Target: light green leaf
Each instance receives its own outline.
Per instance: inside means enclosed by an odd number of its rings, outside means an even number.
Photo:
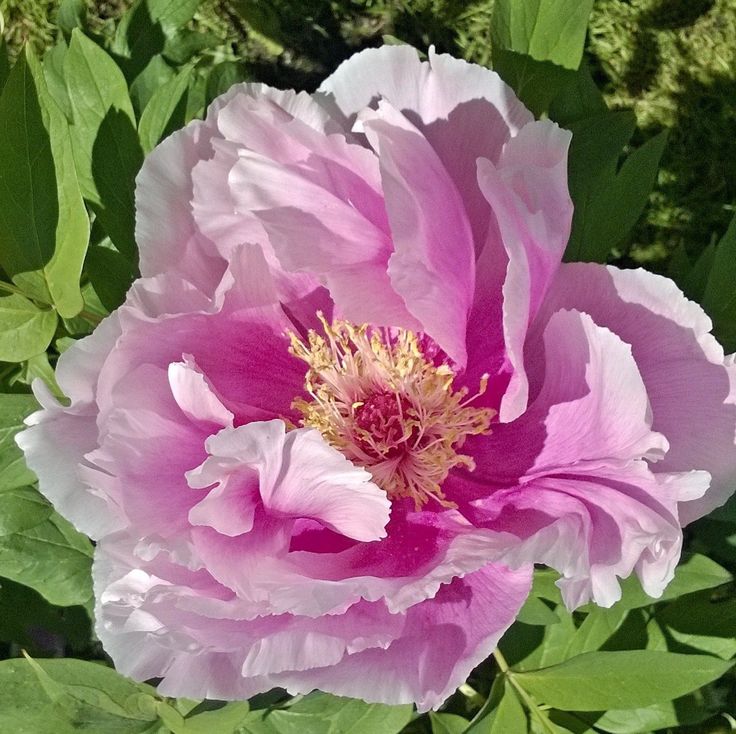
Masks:
[[[412,715],[412,706],[390,706],[379,704],[368,704],[360,700],[333,696],[321,693],[312,693],[287,708],[252,712],[238,731],[244,734],[363,734],[363,732],[381,732],[381,734],[396,734],[408,723]]]
[[[517,620],[525,624],[545,626],[559,622],[559,616],[537,596],[530,595],[520,610],[517,616]]]
[[[162,86],[154,93],[142,114],[139,126],[139,135],[143,148],[146,153],[150,152],[167,133],[184,124],[186,101],[184,96],[188,87],[193,68],[190,66],[185,68],[173,79]]]
[[[21,384],[31,387],[35,379],[41,379],[56,397],[62,399],[64,398],[63,394],[56,381],[54,371],[49,361],[47,352],[42,352],[41,354],[35,355],[21,364],[18,371],[11,379],[11,384]]]
[[[134,194],[134,179],[142,163],[142,154],[135,128],[135,118],[124,75],[110,56],[96,44],[75,28],[64,63],[65,77],[70,99],[74,124],[71,128],[75,161],[83,194],[93,207],[103,228],[118,249],[130,259],[134,261],[136,250],[134,231],[135,217]]]
[[[0,297],[0,361],[13,362],[21,362],[35,355],[45,351],[54,335],[58,318],[56,312],[48,307],[42,309],[23,296],[15,294]]]
[[[493,689],[489,698],[488,711],[477,716],[466,731],[466,734],[509,734],[513,732],[520,734],[525,734],[528,727],[527,716],[509,680],[503,676],[499,676],[494,682]]]
[[[103,665],[71,659],[57,659],[34,661],[13,659],[0,662],[0,730],[20,734],[71,734],[79,731],[94,734],[141,734],[152,731],[157,719],[154,706],[148,704],[155,702],[155,691],[148,686],[130,681]]]
[[[528,55],[539,61],[549,61],[562,67],[574,70],[580,65],[584,46],[588,20],[594,0],[526,0],[522,2],[515,0],[495,0],[491,27],[493,49],[500,48]]]
[[[601,711],[620,708],[639,708],[680,697],[718,678],[731,668],[732,664],[710,656],[681,654],[644,650],[615,652],[593,652],[584,654],[548,668],[515,674],[516,680],[541,702],[567,711]]]
[[[87,2],[84,0],[61,0],[57,16],[57,25],[67,39],[71,36],[72,32],[75,28],[85,29],[87,20]]]
[[[431,726],[432,734],[463,734],[469,725],[469,721],[463,717],[455,714],[447,713],[437,713],[430,710],[429,715]]]
[[[159,88],[175,77],[175,71],[164,59],[160,54],[153,57],[143,70],[137,76],[130,86],[130,96],[138,116],[139,117],[153,95]]]
[[[23,276],[35,275],[40,299],[54,304],[61,315],[68,317],[76,315],[84,305],[78,284],[89,235],[89,223],[75,175],[67,120],[48,92],[40,64],[27,46],[11,73],[0,98],[0,264],[17,285],[25,282]]]
[[[564,652],[564,658],[570,658],[583,653],[598,650],[615,632],[625,620],[628,610],[621,605],[615,605],[611,608],[595,607],[587,616],[570,640]]]
[[[32,395],[20,394],[0,394],[0,492],[30,484],[36,480],[34,474],[26,467],[22,452],[15,443],[14,435],[24,428],[23,420],[38,408],[38,404]]]
[[[44,52],[42,65],[47,86],[50,95],[54,99],[69,122],[72,116],[70,100],[64,79],[64,61],[68,48],[66,41],[62,37]]]
[[[242,702],[232,702],[216,709],[203,711],[197,714],[196,709],[185,717],[185,734],[211,734],[215,732],[224,732],[237,731],[239,726],[247,722],[248,718],[253,719],[247,700]]]
[[[713,712],[703,705],[702,697],[694,696],[686,696],[673,701],[668,701],[637,709],[610,710],[601,716],[596,716],[595,720],[590,722],[599,730],[613,734],[636,734],[673,727],[697,724],[704,721],[712,716]]]
[[[92,595],[91,574],[92,547],[90,542],[57,513],[53,513],[46,521],[31,528],[0,538],[0,575],[35,589],[52,604],[67,606],[87,603]]]

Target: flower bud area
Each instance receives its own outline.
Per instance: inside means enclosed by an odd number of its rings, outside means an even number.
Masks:
[[[448,362],[429,359],[423,340],[410,330],[380,328],[338,320],[330,324],[320,315],[324,334],[311,330],[304,341],[290,332],[291,352],[308,365],[304,387],[311,399],[296,398],[292,405],[302,416],[301,425],[318,429],[327,442],[339,450],[354,463],[365,468],[392,501],[411,497],[417,510],[432,500],[445,507],[455,506],[443,494],[442,483],[453,468],[461,466],[469,470],[474,470],[473,458],[459,452],[467,436],[489,433],[494,411],[488,408],[473,407],[472,403],[486,390],[488,376],[483,377],[477,393],[469,398],[467,388],[453,389],[455,374]]]

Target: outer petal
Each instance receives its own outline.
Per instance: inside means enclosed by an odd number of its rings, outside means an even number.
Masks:
[[[315,687],[338,695],[351,696],[388,704],[415,703],[420,712],[439,707],[450,694],[466,679],[470,672],[492,652],[502,635],[514,620],[531,587],[531,565],[512,572],[502,565],[490,564],[479,570],[442,587],[435,597],[413,607],[406,614],[406,632],[385,650],[371,649],[345,657],[336,665],[309,670],[303,674],[283,673],[275,679],[292,693],[306,693]]]
[[[655,471],[674,472],[706,469],[712,476],[712,486],[703,497],[686,502],[680,508],[681,520],[686,523],[704,515],[723,503],[733,492],[736,480],[736,371],[732,362],[724,359],[722,349],[710,334],[711,322],[698,305],[686,299],[671,280],[640,270],[630,271],[590,264],[569,264],[561,267],[545,308],[547,315],[560,308],[576,308],[591,314],[596,322],[609,328],[629,344],[645,385],[653,416],[653,429],[665,435],[670,445],[667,456],[654,467]]]
[[[366,107],[374,107],[379,99],[384,99],[407,116],[428,140],[459,191],[463,191],[463,199],[478,248],[485,242],[490,213],[477,184],[475,173],[475,161],[481,156],[496,161],[505,142],[533,118],[508,86],[493,72],[443,54],[438,56],[430,47],[428,63],[420,61],[416,51],[409,47],[385,46],[379,49],[370,49],[355,55],[341,65],[320,87],[319,92],[329,95],[326,104],[335,104],[347,119],[345,125],[349,127],[356,114]]]

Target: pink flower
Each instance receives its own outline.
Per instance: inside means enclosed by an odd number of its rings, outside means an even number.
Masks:
[[[137,679],[159,678],[165,695],[231,699],[282,686],[294,694],[315,689],[387,703],[416,702],[422,711],[439,705],[492,650],[528,595],[533,562],[559,569],[561,590],[570,609],[591,600],[608,607],[620,597],[619,579],[636,572],[649,595],[658,596],[672,577],[682,542],[681,526],[726,501],[736,475],[734,369],[712,336],[706,314],[661,276],[591,264],[561,264],[573,213],[566,182],[569,133],[530,114],[495,73],[433,52],[421,63],[411,48],[388,47],[361,53],[342,65],[312,97],[250,84],[236,86],[212,105],[206,119],[173,134],[148,157],[137,183],[138,234],[142,274],[120,309],[59,359],[57,377],[71,404],[62,406],[38,386],[42,407],[18,439],[44,493],[69,520],[97,541],[94,571],[98,635],[120,671]]]

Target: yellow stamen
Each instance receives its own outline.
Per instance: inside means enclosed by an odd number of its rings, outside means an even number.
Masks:
[[[327,441],[356,464],[366,468],[391,499],[412,498],[418,510],[432,498],[447,507],[455,506],[443,495],[442,484],[452,468],[462,466],[472,471],[475,466],[471,457],[458,453],[467,436],[488,433],[495,410],[470,406],[472,402],[486,391],[488,376],[483,376],[477,393],[469,398],[467,388],[453,390],[454,372],[447,364],[435,365],[425,354],[415,333],[402,329],[382,330],[339,320],[329,324],[320,313],[324,336],[310,330],[306,342],[290,332],[291,353],[308,364],[304,387],[312,400],[296,399],[291,406],[302,414],[302,425],[318,429]]]

